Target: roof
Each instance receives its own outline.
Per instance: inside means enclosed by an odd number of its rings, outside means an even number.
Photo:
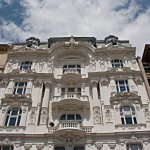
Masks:
[[[150,44],[145,44],[144,53],[143,51],[142,61],[145,62],[150,62]]]

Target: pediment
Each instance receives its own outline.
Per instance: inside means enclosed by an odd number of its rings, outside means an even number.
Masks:
[[[2,104],[7,103],[19,102],[20,103],[31,103],[32,101],[30,97],[29,99],[29,97],[25,95],[15,94],[10,94],[8,95],[7,95],[3,98],[1,100]]]

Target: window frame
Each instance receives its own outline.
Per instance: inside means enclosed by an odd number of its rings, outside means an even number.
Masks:
[[[7,126],[19,126],[20,124],[21,119],[22,111],[20,108],[12,108],[8,110],[5,117],[5,121],[4,125]],[[13,109],[15,112],[17,109],[17,113],[16,115],[14,111],[13,113]],[[10,123],[15,123],[13,125]],[[11,122],[12,121],[14,122]]]
[[[31,69],[32,65],[32,61],[23,61],[22,63],[21,61],[20,70],[27,70]],[[27,63],[27,64],[26,65],[26,63]]]
[[[27,82],[21,82],[23,81],[19,82],[15,82],[14,85],[13,90],[13,94],[21,94],[19,95],[25,94],[27,86]],[[22,84],[24,85],[19,85]]]
[[[82,119],[81,115],[79,114],[62,114],[60,117],[60,121],[81,121]],[[68,119],[68,116],[72,116],[70,115],[74,116],[74,119]],[[65,119],[61,119],[62,115]],[[77,118],[77,116],[80,116],[80,119]]]
[[[119,59],[114,59],[110,62],[112,63],[112,67],[115,68],[123,68],[123,61]]]
[[[116,88],[117,92],[129,92],[130,91],[129,88],[128,80],[115,80]],[[124,83],[121,83],[122,82]],[[123,89],[124,89],[124,90],[123,91]]]
[[[80,75],[81,73],[81,65],[77,64],[67,64],[63,65],[63,75],[65,72],[65,70],[70,69],[76,69]],[[73,66],[74,66],[74,67],[73,68]]]
[[[120,111],[121,121],[122,125],[132,125],[130,124],[134,125],[132,124],[137,124],[137,120],[135,110],[132,106],[126,106],[122,106],[120,107]],[[125,110],[125,108],[126,107],[126,109],[129,108],[129,111]]]

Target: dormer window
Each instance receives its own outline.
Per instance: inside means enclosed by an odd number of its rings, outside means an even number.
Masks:
[[[31,69],[32,63],[31,61],[24,61],[26,62],[22,62],[20,68],[20,70],[26,70]]]
[[[120,60],[114,59],[116,60],[112,60],[112,67],[119,68],[123,68],[123,64],[122,60]]]

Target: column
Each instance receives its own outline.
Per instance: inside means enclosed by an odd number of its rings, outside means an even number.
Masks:
[[[46,125],[47,124],[48,110],[50,95],[50,84],[52,83],[48,82],[46,82],[44,83],[45,87],[45,91],[42,104],[42,107],[40,119],[40,125]]]
[[[119,107],[120,107],[117,103],[115,106],[114,104],[114,108],[115,112],[114,110],[115,114],[114,113],[115,117],[115,122],[116,126],[118,123],[119,125],[122,124],[121,121],[120,111]]]
[[[25,94],[31,95],[32,91],[32,79],[28,81],[26,90]]]

